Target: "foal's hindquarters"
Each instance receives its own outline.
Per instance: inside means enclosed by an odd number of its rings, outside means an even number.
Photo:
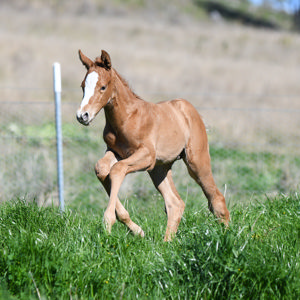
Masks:
[[[208,206],[211,212],[222,222],[227,226],[230,218],[229,212],[226,206],[225,199],[217,187],[212,174],[207,134],[206,129],[201,117],[195,108],[188,102],[181,99],[160,103],[159,105],[164,106],[168,105],[168,109],[162,110],[169,113],[165,114],[163,119],[169,121],[168,127],[171,127],[176,134],[176,138],[171,138],[171,142],[168,142],[166,151],[177,146],[181,143],[184,145],[179,157],[183,159],[190,175],[201,187],[208,201]],[[172,177],[171,169],[173,162],[163,164],[159,164],[149,173],[155,186],[161,193],[165,201],[168,218],[167,228],[165,238],[166,241],[171,240],[173,236],[176,232],[182,216],[185,206],[175,187]],[[160,139],[169,140],[167,135],[165,136]],[[173,130],[168,129],[168,135]],[[172,155],[170,152],[164,156]]]

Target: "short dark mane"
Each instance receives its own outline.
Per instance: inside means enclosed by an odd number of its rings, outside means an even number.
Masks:
[[[128,83],[118,72],[114,69],[115,72],[118,77],[121,81],[132,93],[136,98],[141,99],[143,99],[139,96],[134,92],[133,92]]]

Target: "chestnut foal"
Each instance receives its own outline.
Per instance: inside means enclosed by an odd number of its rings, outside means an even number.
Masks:
[[[77,112],[77,120],[84,125],[89,125],[101,109],[104,108],[106,123],[103,134],[103,138],[107,145],[107,150],[103,158],[98,161],[95,167],[96,174],[109,196],[108,206],[104,214],[104,224],[109,234],[116,218],[127,226],[136,235],[144,236],[143,230],[131,220],[129,214],[119,200],[118,193],[125,176],[129,173],[139,171],[148,171],[155,186],[164,198],[168,220],[164,240],[169,241],[176,234],[185,206],[176,189],[173,182],[171,168],[174,162],[179,159],[183,159],[190,175],[201,187],[208,200],[208,207],[220,221],[228,225],[230,216],[226,206],[225,199],[221,192],[217,188],[212,175],[208,143],[205,126],[200,116],[194,107],[184,99],[177,99],[156,104],[147,102],[138,97],[129,87],[125,80],[112,67],[109,54],[102,50],[101,56],[92,61],[79,50],[79,56],[81,61],[86,68],[87,72],[81,86],[84,94],[81,105]]]

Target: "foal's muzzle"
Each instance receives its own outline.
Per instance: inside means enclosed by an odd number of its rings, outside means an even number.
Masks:
[[[89,113],[87,111],[85,112],[78,111],[76,115],[78,121],[82,124],[87,126],[87,124],[88,126],[91,120]]]

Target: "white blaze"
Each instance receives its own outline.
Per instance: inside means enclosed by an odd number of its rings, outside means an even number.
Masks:
[[[81,107],[80,106],[81,110],[85,105],[87,105],[90,99],[94,94],[97,82],[98,82],[98,77],[99,77],[97,72],[94,71],[87,75],[85,82],[84,95],[84,96],[82,100]]]

